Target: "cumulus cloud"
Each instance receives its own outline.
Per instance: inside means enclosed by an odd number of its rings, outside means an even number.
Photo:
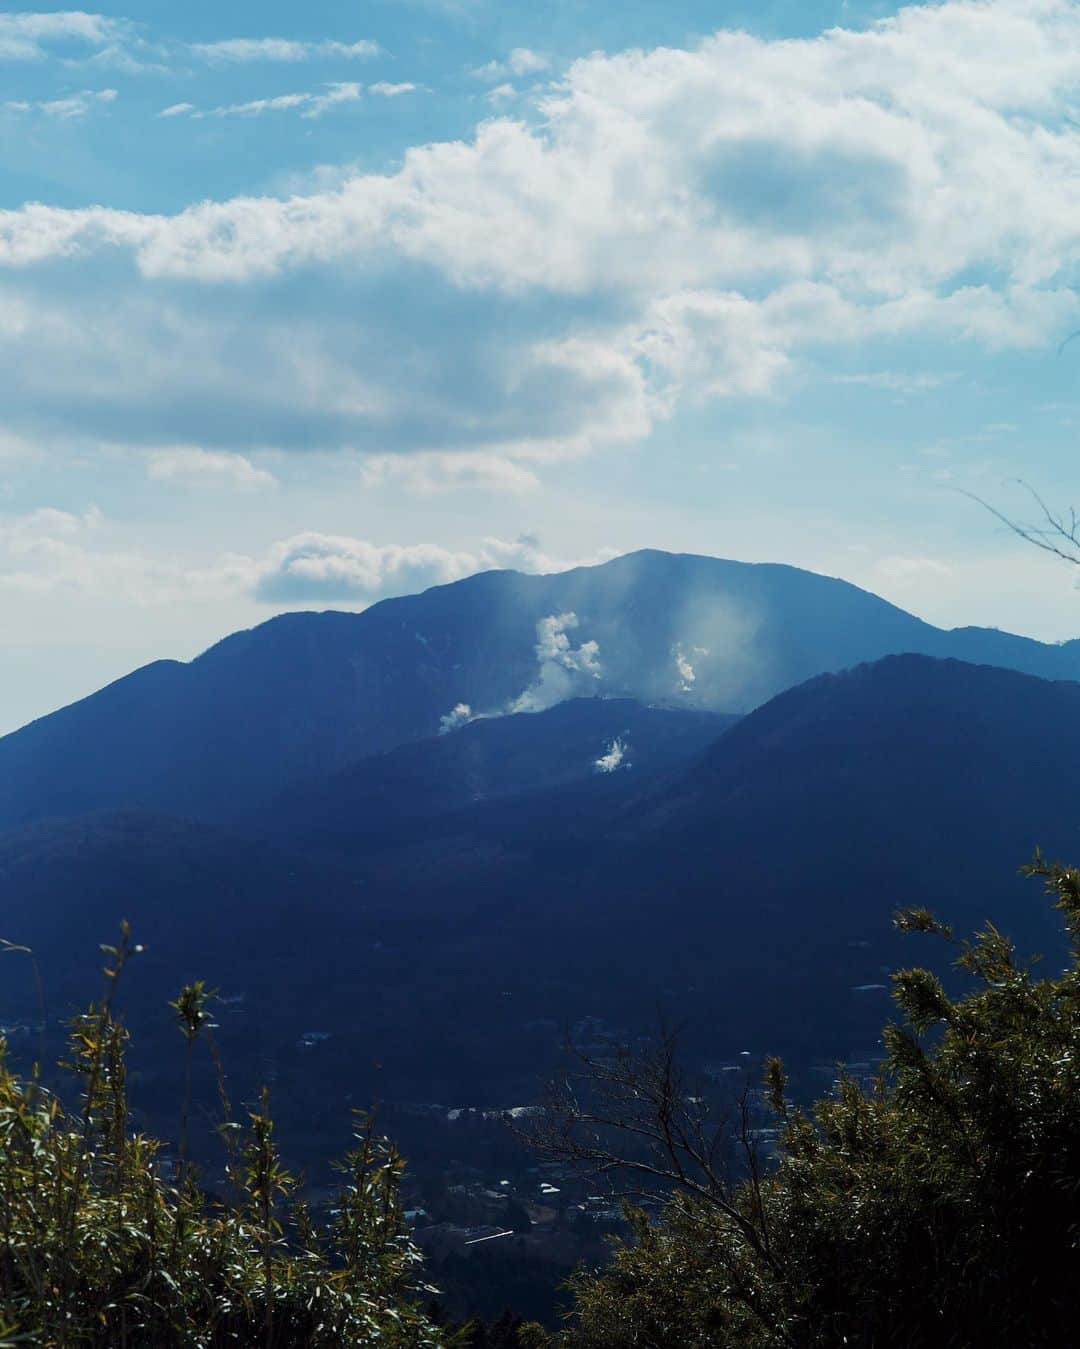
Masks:
[[[276,545],[255,590],[257,599],[278,604],[311,601],[332,601],[369,602],[395,594],[403,594],[460,579],[478,569],[474,554],[451,551],[432,544],[379,546],[362,540],[311,532],[297,535]]]
[[[589,689],[592,681],[598,681],[603,673],[599,658],[599,646],[595,640],[585,641],[575,648],[569,635],[581,625],[576,613],[568,612],[543,618],[537,624],[536,658],[539,670],[534,681],[506,710],[511,714],[540,712]]]
[[[623,766],[629,767],[629,763],[624,763],[629,747],[621,737],[616,737],[610,743],[603,754],[595,760],[594,767],[597,772],[604,774],[609,774],[613,773]]]
[[[378,545],[365,540],[310,532],[291,537],[275,545],[267,558],[255,566],[254,593],[259,600],[277,604],[312,602],[368,603],[395,595],[406,594],[455,581],[484,570],[511,569],[534,573],[559,571],[581,564],[553,558],[542,551],[538,540],[528,535],[511,542],[488,537],[476,551],[457,551],[428,543],[409,545]]]
[[[597,283],[665,284],[669,294],[725,279],[834,277],[887,294],[912,283],[934,284],[973,265],[1002,262],[1024,284],[1039,284],[1071,263],[1073,184],[1061,174],[1077,157],[1080,134],[1063,120],[1080,79],[1080,13],[1056,0],[954,3],[908,9],[862,33],[835,29],[814,40],[771,42],[723,31],[691,50],[597,55],[577,62],[543,104],[544,123],[485,123],[473,143],[417,147],[395,176],[358,176],[345,193],[289,202],[262,199],[258,216],[276,232],[273,251],[252,256],[254,218],[236,237],[221,238],[223,224],[240,225],[252,202],[203,205],[145,228],[138,217],[123,231],[149,272],[220,275],[220,249],[229,247],[233,274],[309,260],[327,246],[339,255],[370,247],[374,234],[388,228],[402,246],[481,284],[579,289]],[[1000,200],[1000,172],[1014,185],[1042,190]],[[510,236],[493,249],[495,222],[508,226]],[[975,205],[993,200],[1000,210],[980,215]],[[450,230],[449,206],[464,213]],[[945,76],[952,97],[939,97]],[[77,227],[93,231],[85,213]]]
[[[332,186],[305,194],[201,202],[173,215],[32,206],[0,213],[0,266],[20,271],[19,293],[2,301],[46,312],[14,341],[0,334],[6,417],[21,435],[43,421],[127,420],[145,438],[143,398],[169,411],[160,435],[218,448],[269,445],[484,454],[522,463],[638,440],[688,400],[767,396],[828,344],[863,350],[917,336],[1007,349],[1046,343],[1075,327],[1080,194],[1080,130],[1070,118],[1080,87],[1080,7],[1057,0],[949,0],[907,9],[858,31],[835,28],[813,39],[773,41],[724,30],[689,48],[592,55],[576,62],[521,115],[486,119],[471,140],[413,147],[392,174],[348,173]],[[48,263],[90,257],[109,285],[104,338],[82,359],[83,293],[51,288]],[[215,110],[222,117],[291,109],[307,117],[360,96],[344,84]],[[59,408],[33,369],[81,369]],[[132,383],[133,352],[156,352],[164,327],[175,358],[151,360],[148,385]],[[302,276],[312,321],[297,317],[288,290]],[[251,364],[270,406],[250,408]],[[224,353],[248,352],[230,379]],[[215,287],[234,287],[227,305]]]
[[[378,54],[380,49],[376,41],[360,40],[350,43],[328,40],[313,42],[267,37],[229,39],[208,43],[191,44],[190,50],[196,55],[216,64],[245,64],[255,62],[280,62],[293,63],[326,58],[347,59],[368,58]]]
[[[199,484],[227,484],[244,489],[276,486],[277,481],[273,474],[252,464],[250,460],[239,454],[209,452],[198,448],[181,447],[152,453],[146,466],[149,478],[164,481],[178,481]]]
[[[474,551],[456,551],[431,544],[381,546],[362,540],[315,533],[300,534],[274,544],[262,557],[232,552],[193,561],[164,557],[131,548],[95,505],[79,513],[49,507],[0,518],[0,589],[42,594],[67,591],[143,605],[253,598],[273,605],[338,604],[356,606],[458,580],[482,570],[509,568],[530,572],[552,572],[583,564],[549,557],[531,536],[511,542],[488,537]],[[215,456],[184,448],[150,459],[147,472],[164,481],[254,488],[274,485],[275,479],[234,456]],[[554,631],[545,637],[545,657],[565,670],[599,674],[594,643],[575,650]],[[504,714],[506,708],[485,712],[469,710],[469,718]]]

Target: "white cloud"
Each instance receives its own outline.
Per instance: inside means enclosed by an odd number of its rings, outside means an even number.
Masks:
[[[64,593],[143,605],[156,604],[181,595],[189,597],[209,580],[214,590],[219,587],[224,572],[217,572],[210,578],[138,552],[109,546],[108,523],[100,511],[93,505],[81,514],[46,507],[19,516],[0,518],[0,593],[44,598]]]
[[[474,551],[449,549],[435,544],[377,545],[364,540],[309,532],[280,541],[261,558],[234,552],[201,559],[179,558],[132,548],[126,541],[126,532],[109,521],[95,505],[79,514],[50,507],[0,518],[0,590],[35,595],[78,594],[142,607],[173,604],[235,602],[254,599],[286,608],[310,604],[364,606],[390,596],[409,594],[496,567],[547,573],[582,564],[548,557],[533,537],[511,542],[488,537]],[[566,670],[579,669],[585,674],[599,673],[593,643],[560,654],[557,634],[552,658]],[[174,481],[197,461],[167,460],[166,481]],[[257,479],[246,479],[241,467],[238,486],[260,486],[258,469],[248,466]],[[471,718],[502,713],[495,713],[469,712]]]
[[[81,515],[51,507],[40,508],[25,514],[0,520],[0,538],[9,550],[18,553],[32,552],[45,541],[68,538],[93,530],[102,524],[104,517],[97,506],[90,506]]]
[[[460,488],[481,489],[502,493],[520,494],[534,490],[540,484],[536,474],[518,462],[503,456],[472,451],[455,452],[419,452],[405,456],[387,454],[366,456],[363,464],[362,475],[366,485],[377,485],[387,481],[401,482],[411,490],[426,496]]]
[[[542,54],[527,48],[519,47],[512,50],[507,63],[511,72],[519,76],[543,71],[549,68],[550,62],[547,57]]]
[[[339,601],[367,603],[394,594],[405,594],[461,578],[479,569],[475,554],[453,551],[431,544],[379,546],[363,540],[308,532],[276,544],[257,584],[256,597],[267,602]]]
[[[160,111],[156,117],[165,119],[177,117],[196,110],[195,105],[189,102],[179,102],[168,106]]]
[[[37,316],[18,344],[0,339],[0,363],[80,370],[71,389],[93,382],[98,398],[68,396],[72,427],[107,401],[115,421],[125,397],[203,408],[201,424],[160,434],[213,445],[247,423],[251,370],[230,379],[222,354],[242,349],[264,371],[260,383],[294,412],[277,425],[309,420],[294,442],[388,453],[479,454],[513,464],[638,440],[688,400],[767,396],[828,345],[859,349],[913,337],[967,341],[996,350],[1045,344],[1076,326],[1080,223],[1080,130],[1069,117],[1080,90],[1080,7],[1062,0],[953,0],[906,9],[861,31],[833,29],[812,40],[773,41],[722,31],[691,48],[597,54],[578,61],[524,115],[483,121],[472,140],[413,147],[393,174],[348,173],[322,191],[198,203],[174,215],[31,206],[0,213],[0,265],[24,270],[55,259],[121,255],[101,342],[83,357],[78,295],[13,296]],[[289,109],[309,118],[362,95],[355,84],[216,108],[213,115],[248,116]],[[285,311],[273,289],[303,268],[311,281],[311,321]],[[176,359],[157,356],[145,392],[129,379],[134,353],[153,351],[164,326]],[[368,318],[363,287],[377,275],[398,298]],[[420,278],[442,305],[437,321],[415,302]],[[60,414],[41,391],[35,415],[55,421]],[[229,284],[246,297],[225,303],[209,287]],[[23,404],[36,386],[33,372],[17,386]],[[273,428],[249,443],[280,444]]]
[[[194,112],[193,117],[255,117],[267,112],[299,111],[301,116],[307,118],[318,118],[331,108],[342,104],[359,102],[362,97],[363,86],[355,82],[328,82],[323,93],[300,92],[247,101],[242,103],[220,106],[209,110]]]
[[[326,58],[347,59],[368,58],[378,54],[380,49],[376,41],[360,40],[349,43],[328,40],[315,42],[273,38],[240,39],[192,44],[190,50],[197,55],[214,63],[231,64],[258,62],[280,62],[293,63]]]
[[[0,110],[16,113],[35,112],[60,120],[69,120],[84,117],[95,107],[112,103],[118,98],[117,90],[109,88],[101,90],[85,90],[62,98],[30,101],[12,100],[0,103]]]
[[[516,76],[520,77],[538,74],[550,68],[550,61],[546,56],[529,48],[519,47],[513,49],[505,61],[492,61],[472,72],[476,78],[492,81],[502,81],[508,76]]]
[[[51,59],[65,66],[87,70],[104,69],[134,74],[166,70],[155,58],[164,50],[143,38],[138,27],[128,20],[80,11],[22,12],[0,15],[0,62],[35,62]]]
[[[952,569],[948,563],[935,558],[892,555],[880,558],[876,564],[876,570],[881,578],[890,581],[903,581],[920,578],[944,578],[951,574]]]
[[[838,374],[829,376],[829,382],[841,385],[858,386],[890,392],[903,397],[909,397],[934,391],[956,380],[957,376],[954,372],[912,372],[885,370]]]
[[[535,285],[574,290],[594,283],[675,281],[679,287],[776,274],[783,279],[829,274],[885,294],[946,278],[980,262],[1010,265],[1021,285],[1040,283],[1071,262],[1076,188],[1063,171],[1077,162],[1079,133],[1062,120],[1080,78],[1080,13],[1060,3],[1006,0],[977,4],[912,9],[863,33],[834,30],[813,41],[764,42],[738,33],[721,33],[692,51],[637,52],[579,60],[544,104],[546,123],[537,129],[520,122],[485,124],[474,143],[417,147],[397,176],[358,176],[345,191],[293,202],[261,201],[259,210],[278,237],[272,255],[245,258],[250,240],[235,239],[232,275],[309,260],[317,240],[338,254],[371,246],[372,230],[389,228],[402,246],[449,267],[474,284]],[[222,225],[237,218],[241,203],[199,207],[152,225],[150,250],[136,221],[130,233],[147,271],[218,276],[211,261]],[[495,220],[511,227],[510,245],[484,261],[478,232],[489,244]],[[1000,177],[1038,190],[1000,199]],[[450,204],[464,213],[453,236],[446,234]],[[192,247],[173,257],[168,236],[184,236]],[[1027,58],[1022,77],[1017,76],[1013,50]],[[512,245],[536,237],[536,254]],[[1000,209],[982,214],[976,207],[993,199]]]
[[[242,454],[213,452],[193,447],[180,447],[172,449],[153,452],[148,461],[147,472],[150,479],[210,485],[226,484],[244,489],[277,486],[277,481],[273,474],[257,467]]]
[[[417,84],[409,82],[392,83],[384,81],[380,81],[373,84],[368,88],[371,94],[389,98],[397,97],[417,90]]]
[[[343,191],[300,200],[258,202],[261,230],[272,230],[273,249],[255,253],[253,202],[200,206],[146,228],[134,219],[128,233],[148,274],[241,275],[366,249],[387,232],[401,249],[444,267],[467,284],[579,291],[601,284],[674,292],[762,279],[827,281],[850,299],[888,297],[931,288],[975,265],[1005,266],[1022,287],[1041,284],[1071,265],[1077,190],[1068,172],[1080,156],[1080,134],[1062,120],[1080,77],[1080,16],[1071,6],[998,1],[911,10],[862,34],[833,30],[815,41],[770,43],[733,33],[721,33],[694,50],[596,56],[576,63],[545,103],[542,127],[514,121],[484,124],[473,143],[417,147],[394,177],[357,176]],[[1008,43],[1030,58],[1023,77],[1014,79]],[[239,228],[228,240],[230,266],[224,269],[222,228]],[[509,236],[501,247],[490,247],[500,224]],[[1024,190],[1001,197],[1002,179]],[[976,17],[980,41],[968,41]]]
[[[60,11],[49,13],[20,12],[0,14],[0,61],[41,60],[50,50],[71,45],[86,48],[101,48],[127,37],[129,26],[124,21],[79,11]]]
[[[276,543],[264,561],[253,564],[252,582],[257,599],[282,605],[305,602],[370,603],[388,596],[406,594],[455,581],[480,571],[495,569],[512,569],[529,572],[554,572],[582,564],[554,559],[543,552],[537,539],[527,536],[512,542],[487,537],[475,551],[449,549],[436,544],[378,545],[365,540],[307,532]],[[589,643],[580,658],[586,661],[592,649]]]

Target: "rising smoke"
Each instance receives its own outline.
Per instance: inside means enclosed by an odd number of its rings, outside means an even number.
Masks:
[[[536,680],[505,709],[510,713],[537,712],[546,710],[565,700],[588,690],[591,681],[598,681],[602,676],[598,642],[589,640],[574,648],[568,634],[580,626],[578,616],[573,611],[558,615],[551,615],[540,620],[536,627],[537,639],[535,650],[539,668]]]
[[[448,713],[440,718],[439,735],[446,735],[476,719],[469,704],[460,702]]]
[[[692,692],[697,681],[697,674],[694,667],[681,644],[674,646],[672,653],[675,661],[679,691],[686,693]],[[695,658],[709,655],[708,649],[698,646],[693,646],[691,652]]]
[[[544,711],[567,699],[590,691],[593,682],[601,679],[603,672],[599,659],[599,644],[591,640],[574,647],[568,634],[579,626],[578,616],[573,612],[546,616],[537,623],[535,651],[538,669],[535,679],[523,692],[504,706],[493,711],[475,712],[469,704],[461,702],[440,718],[439,735],[449,734],[474,721],[506,715]]]
[[[628,744],[620,737],[616,737],[610,743],[605,753],[594,762],[595,770],[601,773],[610,774],[624,766],[629,767],[629,763],[624,763],[625,757],[628,751]]]

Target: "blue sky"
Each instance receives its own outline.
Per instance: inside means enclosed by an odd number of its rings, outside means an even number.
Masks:
[[[1065,505],[1080,498],[1075,467],[1080,343],[1057,349],[1080,322],[1075,286],[1080,228],[1080,6],[1070,0],[962,0],[908,8],[850,3],[583,3],[579,0],[371,0],[364,4],[133,3],[77,11],[0,11],[0,658],[8,729],[157,656],[189,657],[223,634],[291,607],[353,607],[495,564],[545,569],[645,546],[792,563],[843,576],[941,624],[987,623],[1054,639],[1080,635],[1080,598],[1069,570],[1018,544],[960,492],[1024,513],[1017,477]]]

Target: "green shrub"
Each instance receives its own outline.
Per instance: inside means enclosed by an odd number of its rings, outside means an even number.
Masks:
[[[191,1094],[186,1086],[177,1166],[166,1167],[161,1143],[131,1131],[125,1080],[126,1031],[113,1013],[113,992],[126,962],[136,951],[125,928],[119,947],[107,949],[106,996],[73,1024],[71,1064],[83,1083],[79,1109],[69,1110],[33,1076],[21,1077],[10,1069],[5,1042],[0,1039],[0,1344],[127,1349],[165,1349],[169,1346],[259,1346],[276,1349],[379,1345],[392,1349],[437,1349],[449,1341],[416,1309],[416,1295],[433,1292],[422,1285],[419,1254],[409,1240],[398,1197],[403,1159],[363,1115],[358,1122],[354,1147],[341,1164],[341,1184],[330,1224],[319,1227],[292,1194],[295,1184],[278,1157],[266,1095],[243,1126],[224,1118],[228,1198],[206,1194],[187,1159],[186,1126]],[[193,984],[172,1005],[185,1038],[188,1069],[196,1040],[208,1029],[208,992]]]
[[[634,1213],[632,1238],[618,1245],[612,1265],[576,1280],[576,1316],[571,1328],[548,1342],[583,1349],[738,1346],[742,1349],[830,1349],[841,1346],[947,1349],[951,1346],[1064,1346],[1077,1343],[1080,1298],[1080,871],[1036,861],[1030,871],[1044,879],[1064,917],[1072,942],[1072,962],[1062,975],[1040,979],[1016,959],[1010,943],[992,926],[960,948],[956,963],[976,984],[956,1001],[926,969],[905,970],[894,977],[894,996],[905,1022],[886,1029],[887,1061],[875,1090],[864,1090],[844,1078],[809,1117],[788,1102],[779,1064],[770,1068],[769,1091],[783,1131],[778,1165],[746,1182],[710,1193],[703,1186],[676,1186],[660,1220]],[[953,939],[922,910],[897,916],[901,927]]]

